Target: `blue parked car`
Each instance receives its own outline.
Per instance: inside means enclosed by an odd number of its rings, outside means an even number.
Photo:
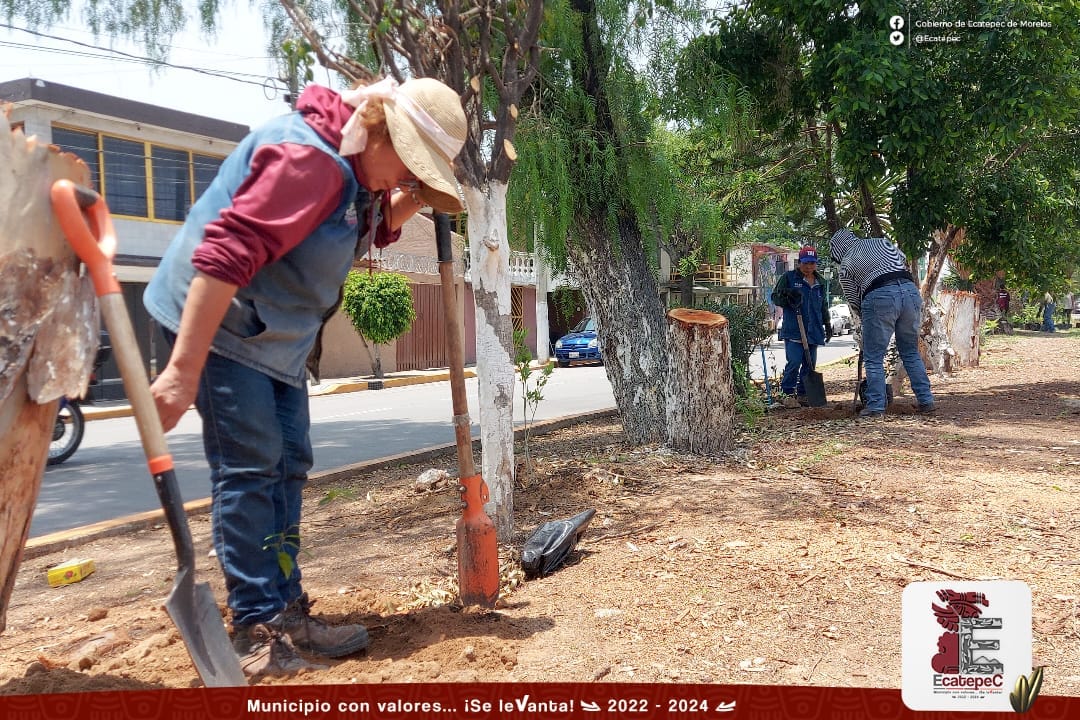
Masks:
[[[559,367],[568,367],[572,362],[581,361],[603,362],[597,336],[595,319],[587,317],[582,320],[566,335],[555,342],[555,354]]]

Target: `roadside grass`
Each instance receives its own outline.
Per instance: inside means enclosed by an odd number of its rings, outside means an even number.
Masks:
[[[800,468],[804,469],[817,465],[830,458],[841,454],[845,448],[845,444],[834,441],[824,441],[817,446],[810,454],[802,457],[797,461],[796,466]]]

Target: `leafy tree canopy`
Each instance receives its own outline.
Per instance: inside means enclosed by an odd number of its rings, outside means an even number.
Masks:
[[[51,26],[68,18],[74,11],[96,37],[120,38],[138,44],[145,49],[149,57],[162,61],[167,60],[171,39],[186,27],[189,20],[196,16],[204,33],[213,36],[222,4],[221,0],[89,0],[83,3],[76,3],[71,0],[0,0],[0,8],[8,23],[19,19],[34,28]]]
[[[714,44],[712,56],[734,73],[736,60],[750,56],[764,59],[761,72],[742,72],[746,86],[763,95],[780,86],[775,78],[799,75],[788,84],[786,111],[789,118],[804,117],[809,104],[835,133],[835,158],[841,186],[859,190],[893,175],[891,218],[895,237],[911,256],[926,250],[932,232],[951,226],[965,226],[967,241],[962,251],[981,273],[993,266],[1048,277],[1055,275],[1076,244],[1075,185],[1079,158],[1075,152],[1059,152],[1065,138],[1072,138],[1080,105],[1080,67],[1076,48],[1080,46],[1080,6],[1076,3],[1053,3],[1040,0],[926,0],[913,3],[905,14],[907,45],[897,48],[888,42],[889,19],[897,10],[886,5],[823,0],[750,0],[745,10],[720,19],[714,36],[701,42]],[[920,31],[916,21],[961,21],[1003,24],[999,27]],[[913,43],[918,33],[959,36],[958,42]],[[810,103],[801,100],[805,88]]]

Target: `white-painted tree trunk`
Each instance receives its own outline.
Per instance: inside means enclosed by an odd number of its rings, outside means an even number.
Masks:
[[[492,182],[481,188],[463,187],[469,213],[468,227],[472,282],[475,307],[476,347],[476,367],[479,386],[479,418],[481,429],[482,475],[489,488],[491,501],[484,508],[494,522],[500,542],[509,542],[513,534],[513,490],[514,480],[513,405],[515,384],[509,264],[510,251],[507,233],[506,208],[507,184]]]
[[[549,317],[547,296],[550,282],[548,265],[543,259],[541,254],[534,250],[534,264],[536,276],[536,300],[535,304],[536,330],[536,358],[539,363],[545,363],[550,357]]]
[[[574,231],[579,241],[569,247],[570,258],[590,313],[597,321],[601,351],[627,440],[635,445],[666,441],[666,410],[664,389],[669,357],[665,344],[666,322],[656,283],[640,238],[631,225],[622,237],[622,247],[614,248],[609,230],[601,221],[580,224]]]

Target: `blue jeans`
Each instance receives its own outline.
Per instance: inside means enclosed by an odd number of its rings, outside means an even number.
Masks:
[[[785,352],[786,362],[781,381],[781,389],[784,394],[801,396],[805,395],[804,380],[811,367],[816,365],[817,345],[809,344],[810,354],[809,362],[805,357],[805,352],[801,341],[785,340]]]
[[[866,409],[872,411],[884,411],[886,404],[884,358],[891,338],[895,333],[897,349],[919,405],[931,405],[933,401],[929,379],[918,346],[919,329],[922,322],[922,301],[917,287],[912,282],[904,280],[887,284],[868,293],[861,304],[863,354],[867,383]]]
[[[1056,332],[1056,326],[1053,317],[1056,307],[1055,303],[1048,303],[1044,308],[1041,331],[1046,332]]]
[[[225,577],[234,626],[239,627],[270,620],[303,594],[298,560],[302,490],[313,462],[307,389],[284,383],[212,352],[208,356],[195,403],[202,418],[204,450],[211,470],[213,543]]]

